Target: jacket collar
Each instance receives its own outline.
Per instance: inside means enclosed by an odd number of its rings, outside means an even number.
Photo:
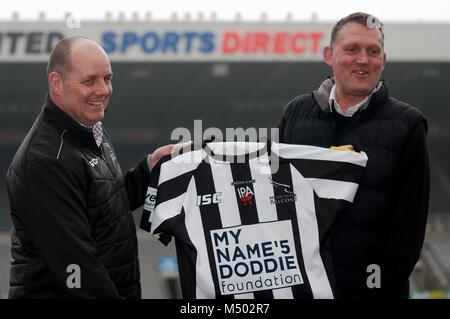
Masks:
[[[62,131],[67,129],[79,142],[85,145],[91,146],[97,149],[98,148],[95,141],[92,130],[91,128],[85,127],[83,126],[73,119],[52,101],[48,93],[45,98],[43,107],[42,112],[42,118],[44,122],[48,122],[55,126]]]
[[[313,96],[317,103],[324,112],[330,113],[329,100],[331,90],[335,83],[334,78],[328,78],[324,81],[323,81],[317,90],[313,91]],[[388,87],[385,81],[381,80],[382,83],[380,88],[375,92],[372,95],[370,99],[369,105],[360,112],[376,108],[376,106],[388,99],[389,95]]]

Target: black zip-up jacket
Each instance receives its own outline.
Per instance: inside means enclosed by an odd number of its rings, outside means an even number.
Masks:
[[[391,297],[405,299],[408,295],[408,279],[419,257],[423,243],[428,210],[429,188],[429,169],[426,140],[427,122],[421,112],[409,105],[390,97],[385,82],[371,97],[368,107],[358,111],[350,118],[346,118],[330,110],[328,101],[330,92],[334,83],[332,79],[326,79],[321,85],[319,89],[311,94],[302,95],[295,98],[287,105],[279,126],[280,130],[280,142],[287,143],[315,145],[325,147],[350,144],[366,152],[369,158],[353,204],[338,215],[331,234],[331,250],[336,278],[340,295],[345,298]]]
[[[11,262],[9,298],[140,298],[141,294],[136,230],[131,211],[143,205],[149,178],[149,170],[145,156],[136,167],[123,176],[111,143],[105,130],[102,144],[98,148],[91,130],[80,125],[47,98],[43,109],[19,148],[7,173],[7,186],[13,223],[11,235]]]

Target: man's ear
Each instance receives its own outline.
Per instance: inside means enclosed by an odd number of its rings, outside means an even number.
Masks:
[[[57,93],[57,94],[61,91],[62,83],[63,85],[62,81],[63,81],[60,75],[56,72],[51,72],[48,76],[48,80],[49,86],[51,91]]]
[[[385,51],[383,54],[383,60],[382,69],[383,71],[386,64],[387,60],[387,55]]]
[[[323,51],[323,54],[324,60],[327,65],[332,68],[332,47],[330,46],[326,46]]]

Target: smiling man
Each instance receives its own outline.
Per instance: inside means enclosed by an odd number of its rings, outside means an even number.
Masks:
[[[338,216],[331,232],[331,249],[339,296],[345,298],[391,297],[398,298],[408,298],[409,277],[420,255],[424,237],[428,209],[429,189],[429,169],[426,140],[427,121],[419,110],[390,96],[387,84],[380,79],[386,63],[386,54],[384,50],[384,36],[381,22],[369,14],[357,12],[342,19],[334,26],[331,35],[331,44],[324,49],[324,60],[333,72],[333,77],[325,80],[313,94],[301,95],[293,99],[285,108],[280,124],[280,141],[284,143],[305,144],[327,147],[335,145],[351,145],[367,153],[368,161],[353,205]]]
[[[75,37],[61,40],[51,53],[48,64],[48,78],[49,92],[41,112],[19,148],[7,173],[7,184],[13,225],[11,235],[11,265],[9,298],[141,298],[137,241],[134,222],[131,212],[144,203],[151,168],[163,156],[170,154],[173,146],[169,145],[158,149],[151,155],[145,155],[134,168],[123,175],[107,133],[101,124],[112,92],[112,72],[108,56],[99,45],[85,38]]]
[[[53,59],[50,59],[48,70],[48,74],[50,87],[50,96],[52,101],[73,119],[85,126],[92,126],[100,122],[104,117],[106,108],[113,91],[112,86],[112,80],[113,74],[108,57],[104,51],[94,42],[81,39],[72,43],[69,61],[60,64],[60,60],[66,57],[55,54]]]
[[[340,114],[347,116],[352,115],[364,101],[367,101],[370,94],[377,89],[386,61],[386,54],[383,49],[384,45],[384,36],[381,30],[376,27],[369,28],[366,23],[349,22],[336,27],[332,33],[331,45],[324,49],[324,58],[326,63],[332,68],[335,79],[335,84],[330,93],[331,99],[334,100],[334,105]]]

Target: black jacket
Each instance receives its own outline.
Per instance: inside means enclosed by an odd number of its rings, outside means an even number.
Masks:
[[[19,148],[7,173],[7,186],[13,223],[11,235],[12,252],[9,298],[141,298],[136,230],[131,211],[143,204],[149,177],[149,170],[145,156],[133,170],[123,176],[111,143],[105,131],[102,144],[97,148],[91,129],[81,126],[55,105],[47,98],[43,109]],[[69,265],[78,265],[80,276],[80,288],[68,288],[76,283],[76,269]]]
[[[327,79],[314,94],[302,95],[295,98],[286,106],[280,125],[280,141],[284,143],[305,144],[327,147],[334,145],[351,144],[367,153],[368,161],[353,205],[338,215],[331,234],[331,248],[339,292],[345,298],[390,297],[408,297],[408,279],[419,257],[424,238],[428,208],[429,188],[429,168],[426,141],[427,122],[422,113],[415,108],[389,96],[387,85],[384,82],[380,89],[372,95],[368,107],[358,111],[349,119],[331,111],[328,102],[329,94],[333,85],[332,79]],[[371,276],[374,272],[370,265],[378,265],[381,276],[380,288],[370,288],[367,286],[378,286],[375,277]]]

